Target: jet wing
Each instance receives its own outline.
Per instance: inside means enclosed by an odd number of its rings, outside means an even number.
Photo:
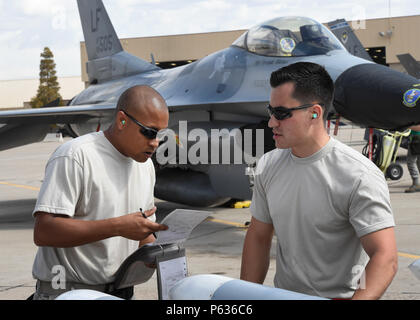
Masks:
[[[13,124],[15,125],[32,123],[43,124],[57,124],[80,123],[95,118],[109,118],[117,107],[113,104],[87,104],[85,105],[41,108],[0,111],[0,124]],[[179,99],[175,101],[168,101],[168,107],[171,112],[205,110],[222,111],[227,113],[240,114],[246,110],[249,111],[254,110],[254,116],[259,117],[266,117],[265,108],[255,108],[256,105],[261,106],[265,105],[268,101],[233,101],[235,100],[221,102],[217,101],[211,103],[207,102],[197,103],[188,103]]]
[[[21,146],[27,144],[42,141],[47,133],[51,130],[50,124],[63,124],[86,123],[91,119],[109,117],[113,112],[115,105],[99,105],[87,105],[56,107],[48,107],[32,109],[18,110],[10,110],[0,112],[0,151],[15,147]]]
[[[105,104],[94,104],[90,105],[66,106],[60,107],[38,108],[32,109],[16,110],[0,111],[0,123],[7,124],[21,124],[30,123],[45,124],[68,123],[74,123],[87,120],[91,118],[96,118],[109,117],[115,109],[115,105]]]

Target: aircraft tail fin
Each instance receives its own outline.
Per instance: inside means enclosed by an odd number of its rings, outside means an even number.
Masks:
[[[328,23],[329,28],[351,54],[360,58],[370,61],[372,61],[371,57],[370,57],[350,26],[344,19],[339,19]]]
[[[410,75],[418,79],[420,79],[420,63],[416,61],[412,55],[407,53],[408,54],[403,54],[397,55],[397,57],[409,75]]]
[[[123,51],[121,44],[119,40],[103,4],[102,1],[82,0],[77,0],[87,51],[89,61],[90,60],[101,58]]]
[[[85,43],[88,57],[87,68],[90,83],[95,83],[144,72],[160,69],[156,66],[146,61],[132,55],[124,51],[104,6],[102,0],[77,0],[82,27],[85,39]]]

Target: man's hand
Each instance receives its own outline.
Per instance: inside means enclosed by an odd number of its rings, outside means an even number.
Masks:
[[[144,218],[141,212],[136,212],[129,214],[125,215],[118,218],[118,234],[123,237],[133,240],[141,241],[148,237],[152,232],[156,232],[169,229],[164,225],[156,223]],[[152,209],[144,211],[145,215],[148,217],[152,215],[156,212],[156,207],[153,207]]]
[[[112,237],[119,236],[134,240],[141,241],[146,239],[154,232],[168,229],[167,226],[156,223],[144,218],[140,212],[124,215],[119,217],[100,220],[87,221],[70,218],[65,216],[42,212],[35,213],[34,242],[37,246],[47,246],[64,248],[78,246],[98,241]],[[147,217],[153,215],[156,210],[156,206],[150,210],[144,212]]]

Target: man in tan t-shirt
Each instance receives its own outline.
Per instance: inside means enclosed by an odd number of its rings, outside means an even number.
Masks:
[[[397,270],[397,255],[394,231],[395,225],[390,204],[388,188],[384,176],[373,163],[356,151],[329,136],[325,128],[325,119],[333,97],[333,82],[324,68],[316,64],[303,62],[287,66],[272,73],[270,81],[272,88],[268,110],[270,115],[269,126],[272,130],[277,149],[265,154],[260,160],[257,167],[251,208],[252,218],[245,240],[242,258],[241,279],[263,284],[269,266],[271,245],[274,233],[277,238],[277,246],[275,286],[284,289],[329,298],[352,299],[379,299],[390,284]]]
[[[124,91],[118,101],[113,123],[105,132],[97,132],[85,135],[67,142],[59,147],[50,158],[46,166],[45,176],[33,214],[35,218],[34,241],[39,248],[33,266],[33,277],[38,280],[34,299],[53,299],[58,295],[73,288],[84,288],[105,291],[121,263],[142,244],[155,240],[152,233],[168,228],[155,222],[155,212],[153,192],[155,181],[155,172],[151,157],[159,145],[157,133],[167,127],[169,114],[165,101],[154,89],[146,86],[136,86]],[[107,292],[125,298],[132,297],[132,288],[118,292]],[[64,283],[54,287],[53,281],[58,272],[64,274]],[[141,207],[145,212],[147,219],[139,211]]]

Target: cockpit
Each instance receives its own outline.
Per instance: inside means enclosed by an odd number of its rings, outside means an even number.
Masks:
[[[276,56],[293,57],[317,55],[322,55],[334,50],[346,50],[339,41],[326,27],[312,19],[304,17],[281,17],[267,21],[252,28],[240,36],[232,45],[242,48],[256,54],[268,56]]]

